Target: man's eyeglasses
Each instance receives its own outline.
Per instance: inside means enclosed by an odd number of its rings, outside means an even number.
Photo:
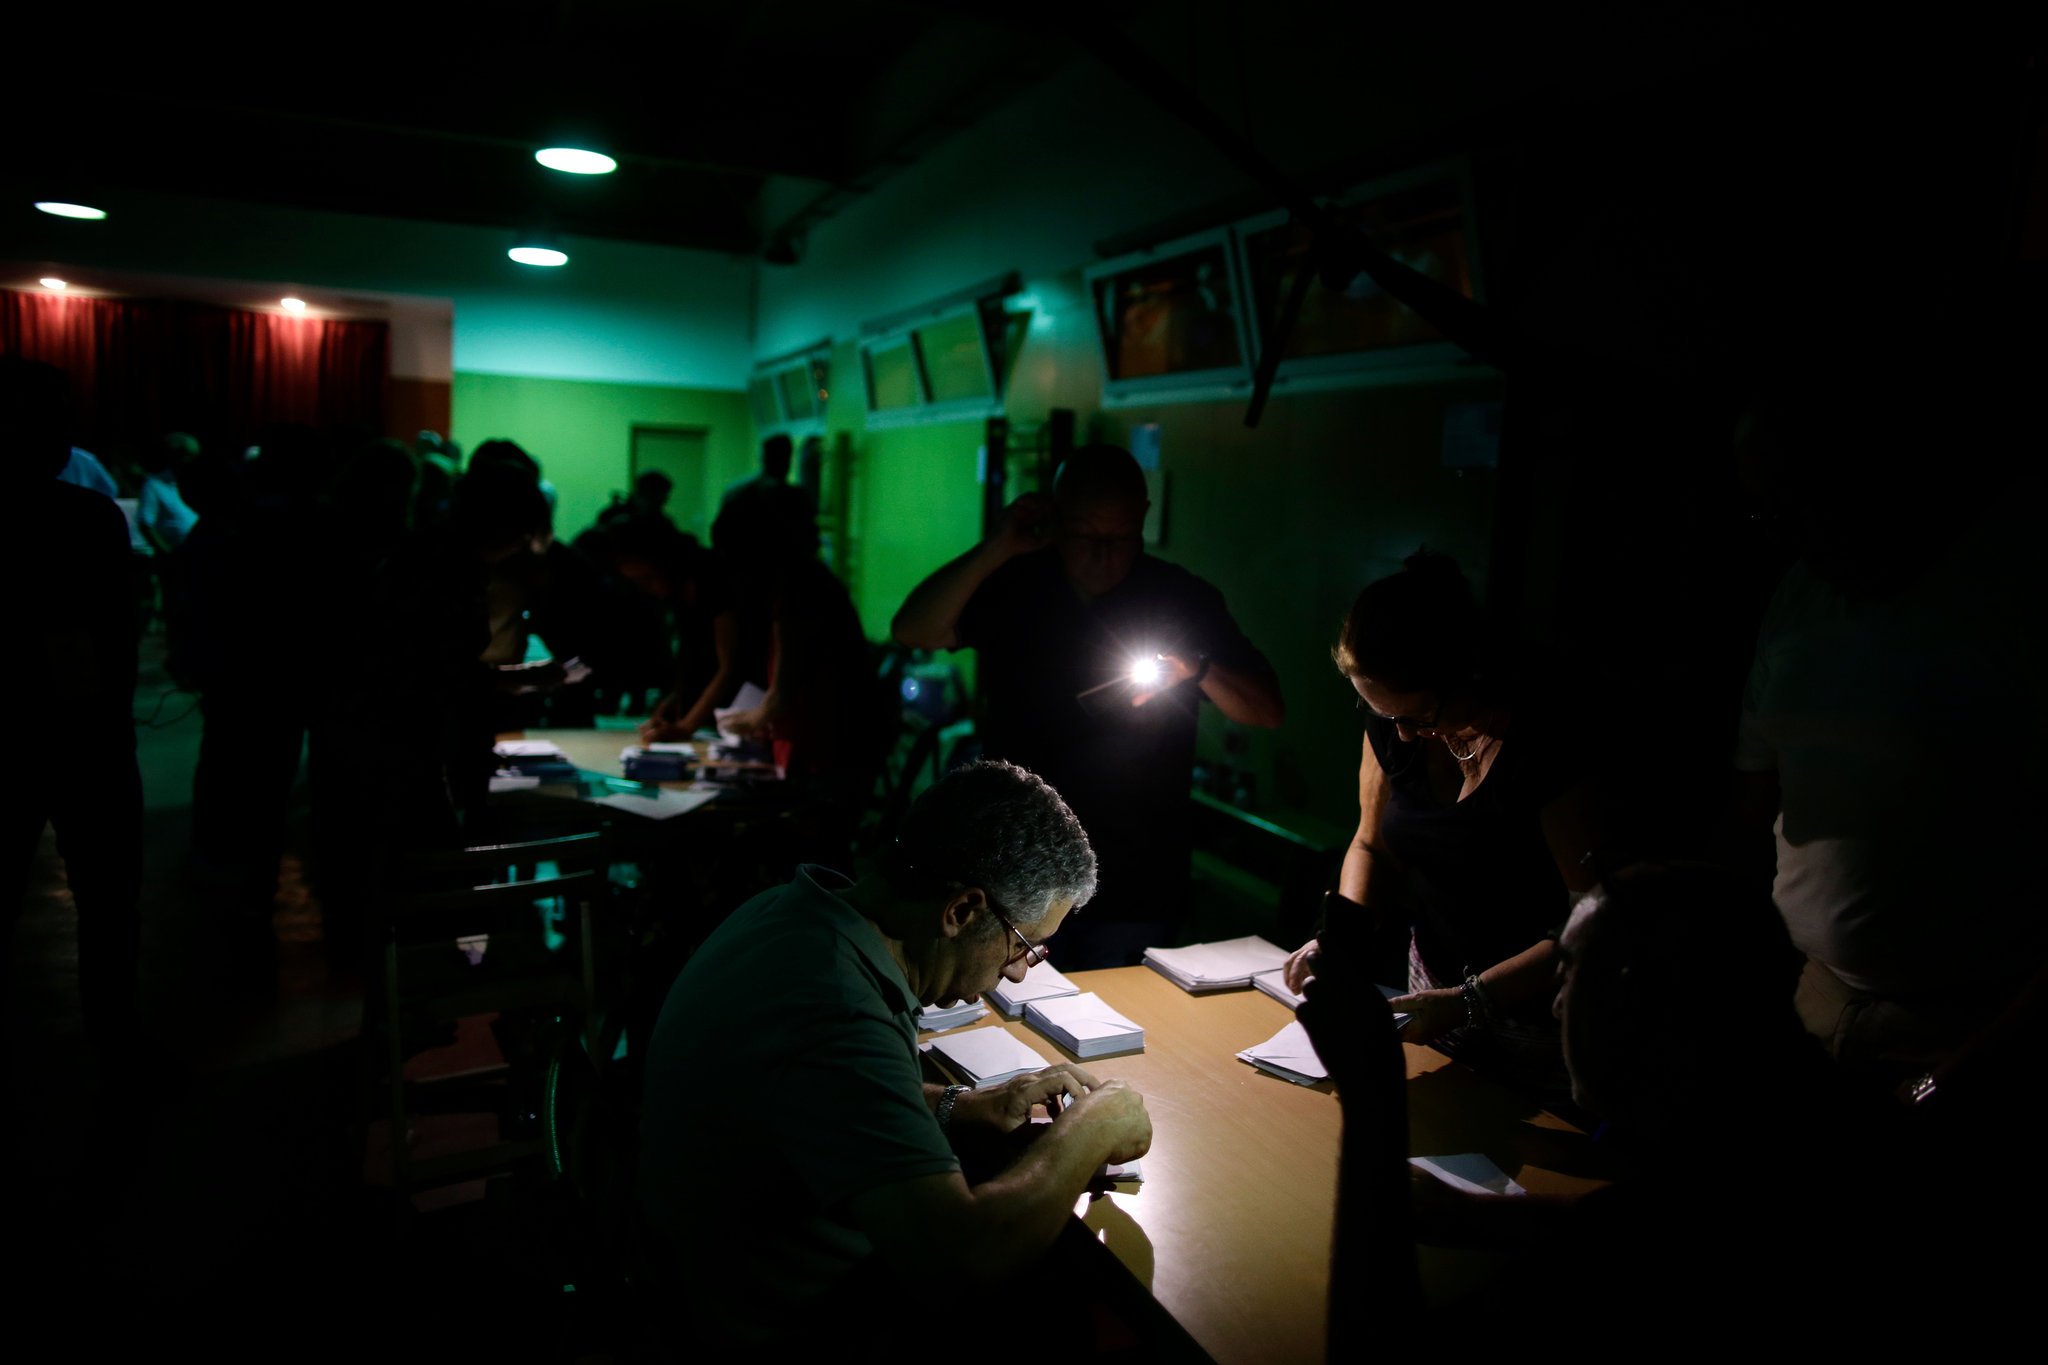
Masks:
[[[1035,943],[1027,939],[991,897],[987,897],[987,903],[991,911],[1016,940],[1021,949],[1011,951],[1004,964],[1005,969],[1021,961],[1028,969],[1045,961],[1049,955],[1049,946],[1043,942]]]

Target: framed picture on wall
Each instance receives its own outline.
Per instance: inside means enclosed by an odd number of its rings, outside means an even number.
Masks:
[[[1354,384],[1461,366],[1468,357],[1414,312],[1385,293],[1370,276],[1361,272],[1343,290],[1330,291],[1319,278],[1311,283],[1295,325],[1282,342],[1283,352],[1274,391]],[[1482,297],[1467,171],[1462,161],[1436,164],[1355,187],[1329,206],[1333,215],[1359,229],[1397,260],[1473,300]],[[1300,270],[1312,268],[1309,232],[1280,210],[1236,224],[1250,298],[1251,334],[1255,351],[1269,333]]]
[[[1245,301],[1231,229],[1219,228],[1099,264],[1084,271],[1105,373],[1104,403],[1111,407],[1156,402],[1242,397],[1251,387],[1253,354],[1247,329]]]

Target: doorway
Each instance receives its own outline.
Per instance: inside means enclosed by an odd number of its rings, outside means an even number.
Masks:
[[[656,470],[671,479],[674,488],[665,512],[680,529],[708,544],[709,526],[706,491],[708,430],[702,428],[635,424],[631,429],[630,474],[635,481],[643,473]]]

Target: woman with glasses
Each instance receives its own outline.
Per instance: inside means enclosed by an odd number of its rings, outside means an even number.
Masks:
[[[1408,929],[1408,993],[1391,1003],[1408,1016],[1403,1041],[1446,1044],[1466,1058],[1538,1084],[1562,1077],[1550,1007],[1555,988],[1556,938],[1574,896],[1596,880],[1586,860],[1596,840],[1586,745],[1563,731],[1556,708],[1539,706],[1489,645],[1481,614],[1464,575],[1449,557],[1419,550],[1399,572],[1359,592],[1332,655],[1357,697],[1365,728],[1359,774],[1360,822],[1343,862],[1338,891],[1378,925],[1393,920]],[[1288,962],[1285,980],[1296,991],[1312,972],[1313,939]]]

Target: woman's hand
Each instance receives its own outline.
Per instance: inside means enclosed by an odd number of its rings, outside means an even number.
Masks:
[[[723,720],[721,729],[742,739],[765,738],[770,723],[765,706],[728,714]]]
[[[1291,955],[1283,967],[1283,982],[1289,990],[1298,994],[1302,992],[1304,984],[1312,975],[1312,959],[1319,949],[1319,940],[1310,939]]]
[[[1421,1046],[1462,1026],[1467,1022],[1467,1010],[1460,988],[1443,988],[1422,991],[1396,997],[1388,1003],[1395,1013],[1407,1013],[1410,1017],[1401,1029],[1401,1041]]]
[[[688,739],[688,733],[679,731],[678,723],[683,705],[680,695],[673,692],[664,696],[638,729],[642,744]]]

